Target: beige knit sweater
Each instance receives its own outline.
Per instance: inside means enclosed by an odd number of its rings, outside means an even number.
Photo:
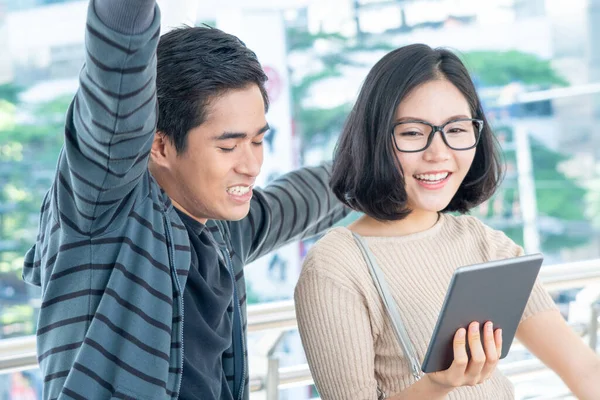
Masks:
[[[376,400],[377,384],[389,396],[400,392],[414,383],[407,360],[402,353],[362,255],[349,230],[345,228],[335,228],[318,241],[308,254],[295,292],[296,309],[299,329],[312,374],[322,399],[327,400]],[[419,359],[423,359],[454,269],[461,266],[522,255],[523,251],[503,233],[489,228],[474,217],[442,215],[436,224],[427,231],[400,237],[369,237],[365,238],[385,275]],[[514,399],[513,387],[508,379],[497,371],[492,378],[479,386],[456,388],[447,398],[458,400],[493,400]],[[523,320],[535,314],[556,307],[551,298],[538,282],[535,286],[523,316]]]

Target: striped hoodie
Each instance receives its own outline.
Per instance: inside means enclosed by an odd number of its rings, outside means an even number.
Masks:
[[[80,87],[67,113],[65,127],[65,143],[60,155],[54,182],[42,203],[37,241],[26,255],[23,270],[24,280],[43,289],[37,331],[37,354],[44,381],[43,399],[177,399],[180,387],[183,361],[183,293],[191,261],[189,237],[169,198],[149,173],[147,164],[157,118],[156,79],[156,49],[159,37],[160,13],[156,6],[151,27],[139,35],[124,35],[108,28],[89,6],[86,29],[86,63],[80,74]],[[208,221],[207,227],[220,247],[222,260],[230,269],[235,280],[235,298],[230,309],[234,323],[232,347],[223,357],[224,370],[236,399],[249,399],[246,336],[246,295],[243,266],[287,243],[322,232],[349,213],[328,190],[329,167],[302,168],[283,176],[262,190],[256,189],[248,217],[236,222]]]

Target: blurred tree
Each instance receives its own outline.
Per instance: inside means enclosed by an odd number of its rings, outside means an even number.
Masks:
[[[39,210],[43,197],[51,185],[58,156],[63,141],[64,117],[72,96],[64,96],[48,102],[26,107],[22,104],[12,103],[19,108],[19,123],[0,125],[0,244],[4,242],[4,247],[0,253],[0,271],[13,271],[19,275],[24,254],[33,243],[37,232],[37,223]],[[5,97],[2,101],[6,103],[9,99]]]
[[[0,84],[0,99],[10,103],[16,104],[18,101],[18,96],[22,89],[21,87],[17,86],[12,83],[7,83],[5,84]]]
[[[539,141],[531,139],[531,150],[538,211],[538,218],[542,251],[555,252],[563,248],[581,246],[589,241],[590,226],[586,218],[585,207],[586,188],[561,172],[561,165],[572,157],[552,150]],[[567,81],[557,74],[548,60],[544,60],[534,55],[515,51],[499,52],[481,51],[463,53],[462,58],[481,87],[501,87],[517,82],[531,87],[542,88],[568,85]],[[499,217],[504,220],[499,224],[504,232],[516,242],[523,246],[523,235],[518,197],[516,161],[512,137],[512,128],[508,126],[495,126],[495,131],[503,134],[506,144],[504,154],[506,164],[513,167],[513,171],[508,173],[504,183],[494,198],[484,206],[484,215],[497,221]],[[527,117],[526,107],[520,106],[519,117]]]
[[[531,151],[538,212],[538,226],[540,234],[541,248],[544,252],[552,253],[564,248],[576,247],[586,244],[589,240],[590,225],[585,214],[585,201],[588,190],[572,178],[564,174],[561,170],[560,165],[570,160],[568,156],[551,150],[538,140],[531,138]],[[512,146],[506,146],[503,154],[505,163],[509,167],[504,182],[493,198],[479,209],[478,216],[488,219],[488,223],[501,229],[518,244],[523,245],[523,229],[520,212],[516,162],[516,155]],[[501,131],[505,136],[508,143],[512,142],[512,130],[508,127],[502,127]]]
[[[515,82],[519,82],[525,85],[552,86],[564,86],[569,85],[567,81],[556,73],[549,60],[544,60],[535,55],[518,51],[513,50],[504,52],[492,51],[477,51],[467,52],[463,54],[462,58],[465,64],[472,74],[485,86],[504,86]]]
[[[593,225],[596,229],[600,229],[600,166],[598,166],[594,172],[594,176],[591,180],[588,185],[589,191],[586,197],[587,209],[587,213]]]
[[[364,40],[358,41],[353,38],[348,38],[336,33],[320,33],[312,34],[306,31],[295,29],[288,29],[287,35],[288,51],[292,53],[310,52],[320,66],[317,72],[306,74],[292,84],[291,90],[292,98],[292,110],[296,129],[301,139],[301,154],[317,142],[327,142],[338,135],[351,108],[352,103],[345,103],[329,108],[308,107],[303,104],[310,97],[312,88],[317,84],[325,80],[342,76],[341,68],[351,66],[369,68],[367,64],[355,61],[355,56],[358,52],[387,51],[392,50],[395,46],[375,40],[368,41]],[[321,51],[314,51],[317,46]]]

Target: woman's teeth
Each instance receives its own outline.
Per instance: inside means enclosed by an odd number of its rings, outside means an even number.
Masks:
[[[433,182],[438,182],[442,181],[447,178],[449,174],[448,172],[443,172],[445,173],[429,174],[423,174],[415,175],[415,178],[422,181]]]

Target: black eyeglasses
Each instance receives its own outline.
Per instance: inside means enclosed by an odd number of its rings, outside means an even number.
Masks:
[[[424,151],[430,146],[436,133],[441,132],[442,138],[445,144],[451,149],[459,151],[469,150],[477,146],[484,124],[484,120],[463,118],[450,121],[441,126],[437,126],[424,121],[416,120],[403,121],[394,124],[392,131],[393,140],[398,151],[411,153]]]

